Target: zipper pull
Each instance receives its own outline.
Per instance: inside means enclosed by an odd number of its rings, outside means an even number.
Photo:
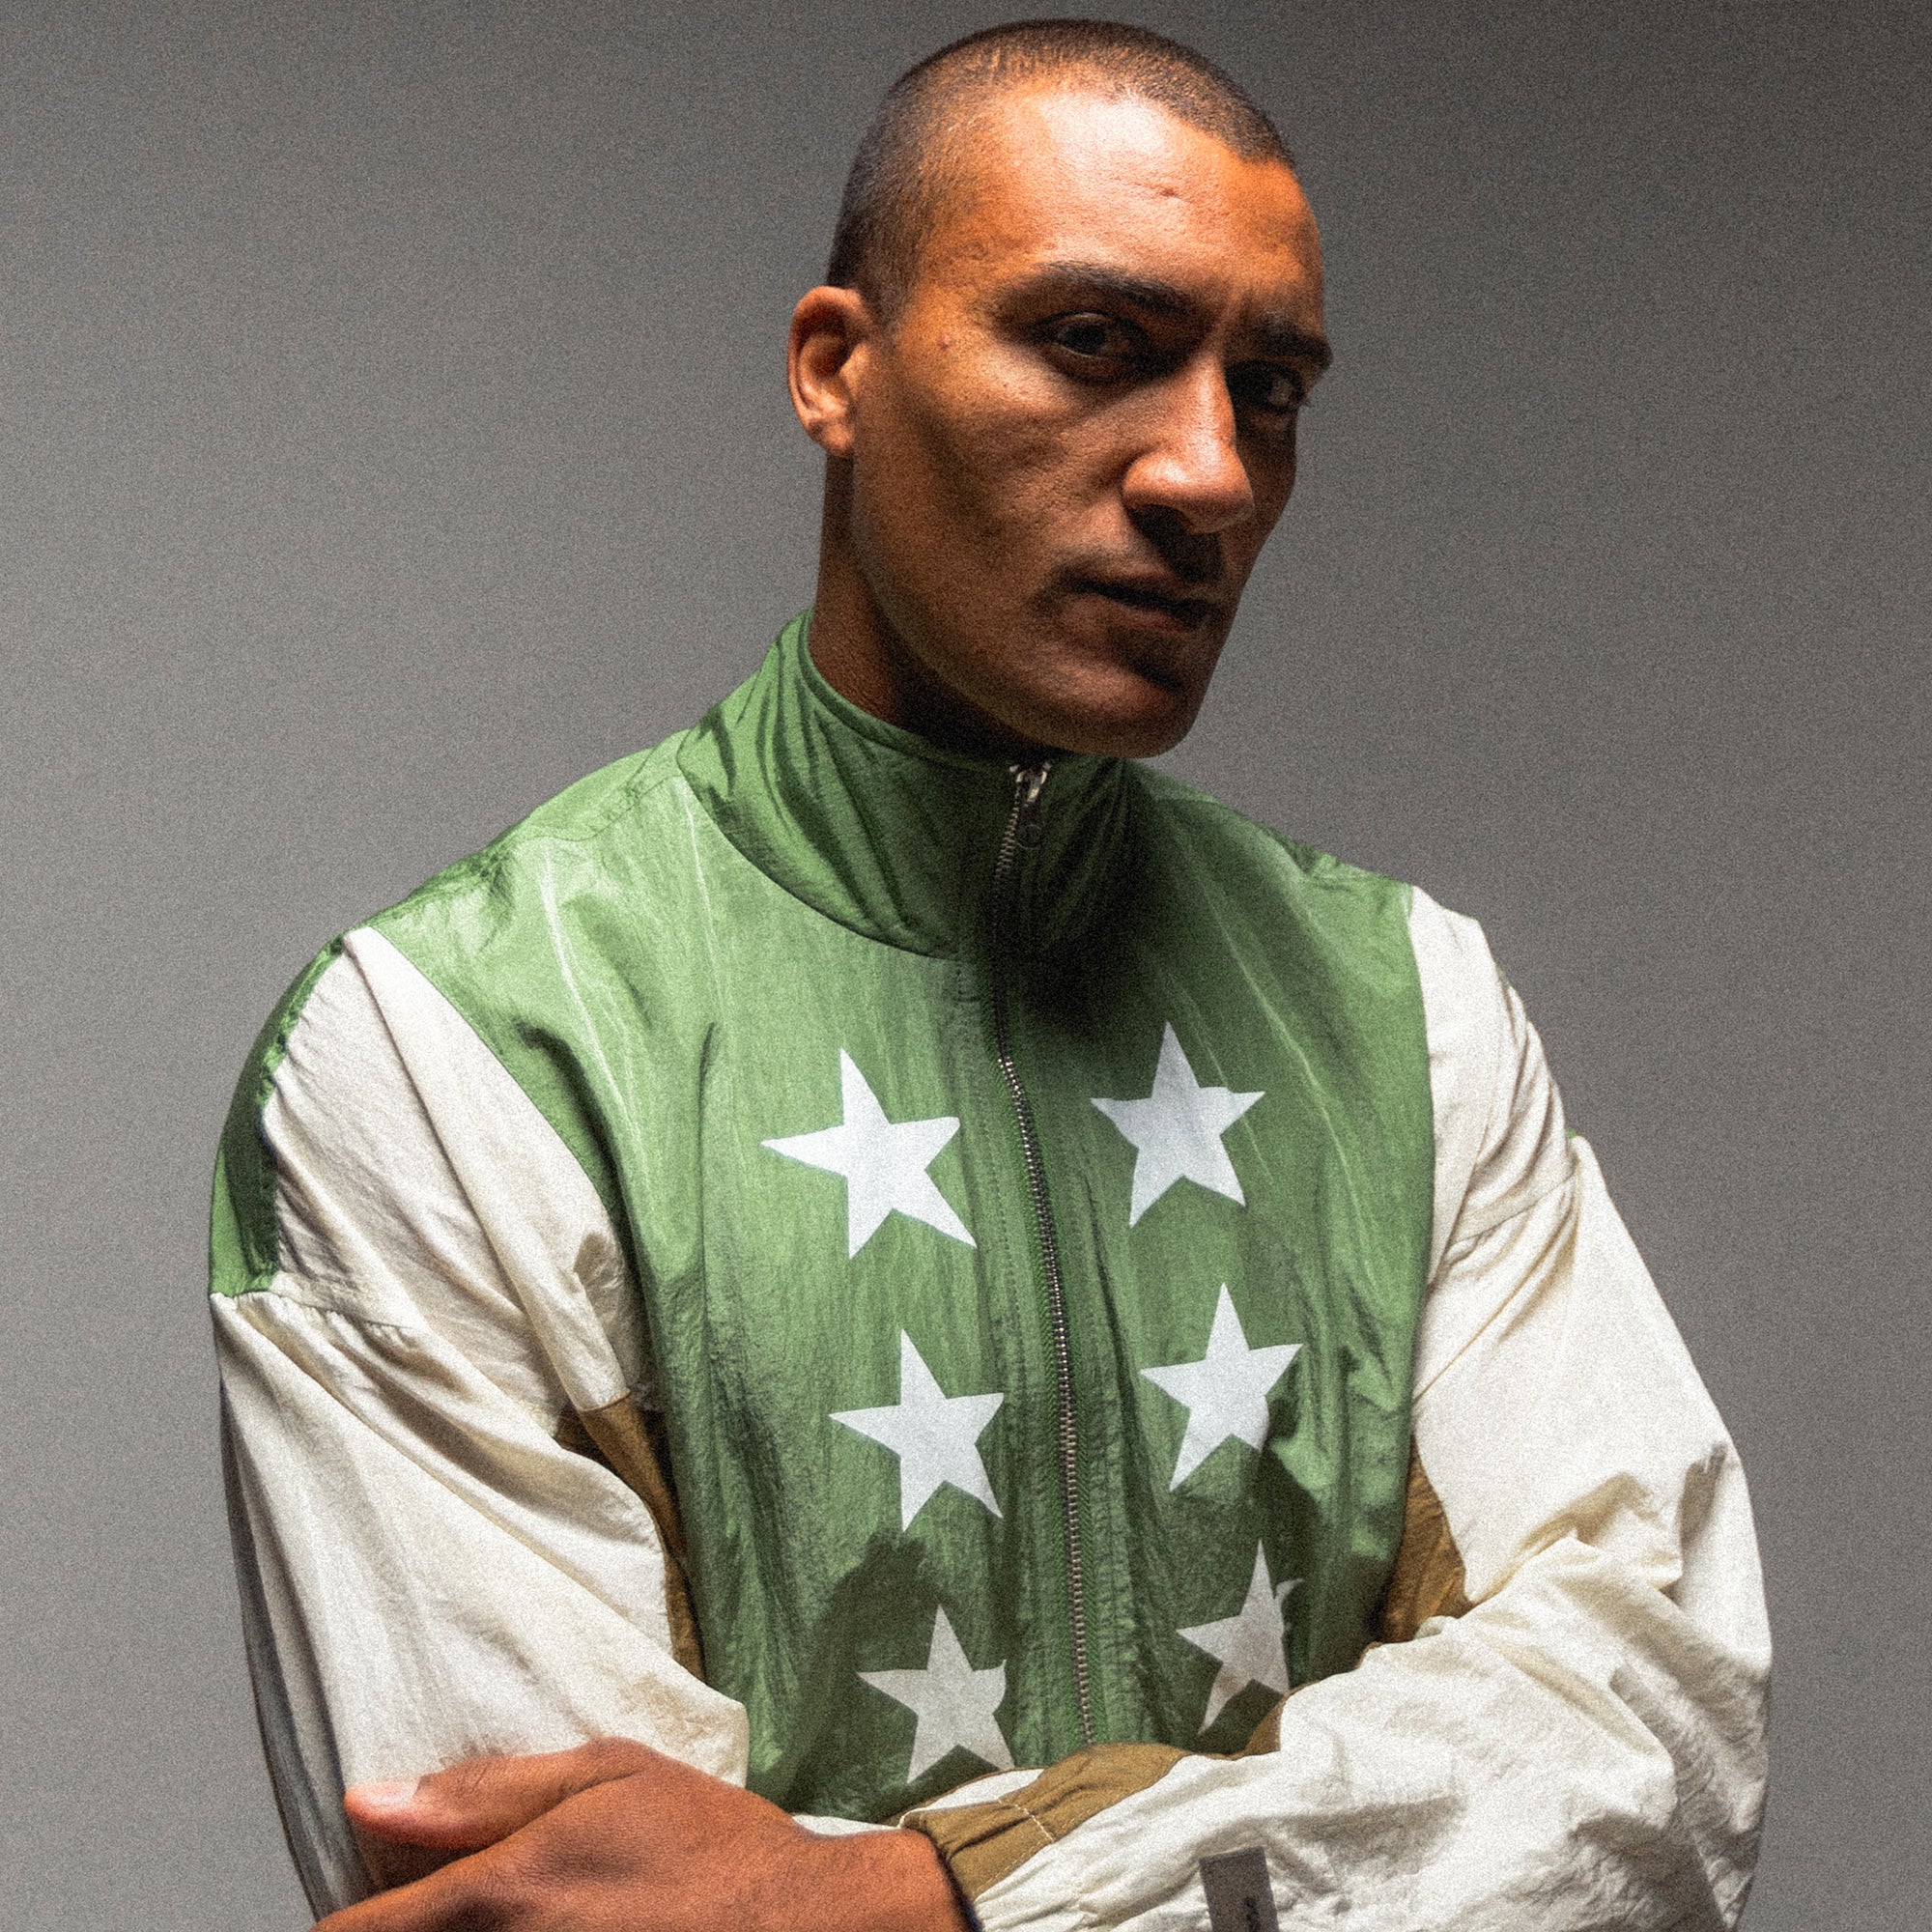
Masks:
[[[1011,768],[1015,783],[1013,811],[1016,838],[1029,847],[1038,844],[1043,821],[1042,794],[1051,771],[1050,761],[1042,761],[1035,766],[1015,765]]]

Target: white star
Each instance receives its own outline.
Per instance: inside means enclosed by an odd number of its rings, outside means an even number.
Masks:
[[[1142,1374],[1190,1410],[1170,1489],[1175,1490],[1226,1439],[1236,1438],[1259,1450],[1265,1442],[1268,1426],[1267,1395],[1298,1352],[1301,1344],[1249,1347],[1227,1285],[1222,1285],[1205,1357],[1197,1362],[1143,1369]]]
[[[763,1146],[790,1158],[844,1177],[848,1192],[848,1257],[855,1256],[893,1210],[897,1210],[973,1247],[973,1236],[925,1171],[959,1129],[955,1116],[897,1123],[889,1122],[872,1090],[847,1053],[840,1051],[842,1121],[838,1125],[804,1135],[765,1140]]]
[[[1236,1094],[1224,1087],[1203,1087],[1197,1080],[1170,1023],[1165,1027],[1151,1095],[1139,1100],[1094,1098],[1094,1103],[1137,1149],[1129,1216],[1131,1227],[1177,1179],[1189,1179],[1243,1206],[1243,1191],[1220,1138],[1264,1094]]]
[[[895,1406],[834,1413],[831,1418],[886,1446],[899,1457],[902,1528],[908,1528],[921,1508],[941,1486],[949,1483],[984,1504],[995,1517],[1001,1516],[977,1441],[1004,1402],[1004,1393],[948,1398],[908,1335],[901,1330],[899,1402]]]
[[[917,1720],[906,1780],[908,1785],[955,1748],[963,1748],[999,1770],[1014,1769],[1012,1754],[994,1715],[1006,1692],[1005,1662],[983,1669],[972,1668],[942,1606],[936,1612],[926,1667],[923,1670],[888,1670],[858,1673],[866,1683],[915,1712]]]
[[[1285,1654],[1286,1626],[1280,1603],[1300,1579],[1290,1579],[1278,1585],[1271,1583],[1264,1547],[1258,1545],[1254,1570],[1243,1605],[1236,1616],[1177,1632],[1180,1637],[1221,1663],[1209,1694],[1201,1731],[1208,1730],[1231,1699],[1254,1682],[1286,1696],[1292,1688]]]

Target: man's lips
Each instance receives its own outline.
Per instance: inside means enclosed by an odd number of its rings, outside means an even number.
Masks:
[[[1220,615],[1221,600],[1188,592],[1184,587],[1166,582],[1144,579],[1084,578],[1075,581],[1076,591],[1096,595],[1165,621],[1177,629],[1200,629]]]

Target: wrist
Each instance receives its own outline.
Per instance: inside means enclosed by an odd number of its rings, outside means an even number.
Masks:
[[[933,1842],[918,1832],[898,1829],[841,1838],[827,1845],[842,1865],[838,1932],[969,1932],[975,1923]]]

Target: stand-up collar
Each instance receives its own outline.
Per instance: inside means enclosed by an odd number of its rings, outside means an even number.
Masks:
[[[947,751],[858,709],[828,685],[808,653],[809,611],[784,628],[759,670],[699,722],[679,751],[680,766],[703,807],[735,847],[776,882],[831,919],[884,942],[926,954],[951,954],[984,943],[996,864],[1020,790],[1013,765]],[[1032,956],[1052,952],[1084,930],[1116,887],[1129,812],[1125,767],[1119,758],[1057,753],[1036,803],[1024,815],[1006,879],[1002,931],[1015,949]]]

